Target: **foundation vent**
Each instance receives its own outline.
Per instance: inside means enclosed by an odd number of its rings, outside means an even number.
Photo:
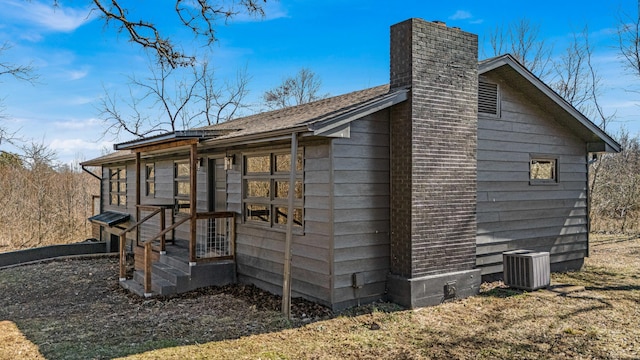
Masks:
[[[550,286],[550,261],[548,252],[536,252],[529,250],[516,250],[503,253],[503,271],[505,285],[515,288],[531,291]]]

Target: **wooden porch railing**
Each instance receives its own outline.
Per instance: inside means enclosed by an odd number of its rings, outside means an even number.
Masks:
[[[152,243],[160,239],[160,251],[166,251],[166,234],[174,230],[193,218],[189,216],[184,216],[176,222],[172,212],[171,220],[172,224],[165,228],[166,223],[165,212],[168,208],[167,206],[158,206],[138,205],[139,210],[153,211],[151,213],[126,229],[120,235],[119,250],[120,281],[126,280],[126,234],[137,229],[143,224],[158,214],[160,214],[160,231],[155,235],[138,243],[144,247],[144,290],[145,294],[151,294],[151,275],[152,253]],[[231,212],[204,212],[196,213],[195,220],[212,220],[225,219],[224,228],[225,251],[218,253],[213,256],[203,257],[199,257],[196,252],[197,233],[192,233],[189,242],[189,262],[195,264],[198,260],[219,259],[228,259],[234,257],[235,239],[235,213]],[[218,223],[213,224],[214,237],[220,236]],[[204,240],[208,242],[208,238],[211,234],[207,233]],[[207,228],[211,228],[211,224],[207,224]]]
[[[121,232],[119,238],[119,263],[120,281],[126,280],[126,255],[125,251],[126,245],[126,234],[134,230],[138,230],[138,227],[159,213],[162,213],[161,218],[161,225],[164,225],[164,207],[154,207],[151,213]]]

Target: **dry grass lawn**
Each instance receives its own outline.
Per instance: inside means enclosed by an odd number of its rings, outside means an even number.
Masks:
[[[74,260],[0,270],[0,349],[0,359],[33,358],[111,358],[119,356],[134,359],[409,359],[640,359],[640,238],[594,237],[591,243],[591,255],[582,271],[552,275],[552,283],[584,286],[584,291],[562,293],[563,287],[529,293],[511,290],[498,283],[484,284],[480,296],[413,311],[400,309],[391,304],[380,303],[350,310],[342,314],[315,319],[303,319],[299,308],[295,321],[286,321],[274,310],[261,307],[262,300],[214,289],[179,298],[148,300],[135,299],[117,289],[114,259]],[[44,277],[41,282],[28,285],[24,283],[32,272]],[[44,287],[53,297],[33,288]],[[83,297],[81,289],[87,289],[92,295]],[[113,275],[101,269],[112,266]]]

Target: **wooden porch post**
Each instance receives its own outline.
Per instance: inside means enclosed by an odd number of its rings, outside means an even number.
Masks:
[[[140,221],[140,210],[138,207],[140,204],[140,152],[136,150],[136,221]],[[136,231],[136,244],[137,246],[140,242],[140,230],[139,232],[137,228]]]
[[[291,255],[294,208],[296,171],[297,159],[297,152],[298,144],[297,133],[292,133],[291,140],[291,162],[288,195],[287,226],[286,231],[284,261],[282,302],[282,312],[289,320],[291,316]]]
[[[140,173],[141,167],[141,154],[138,150],[136,153],[136,180],[135,184],[136,188],[136,218],[135,220],[136,222],[140,220],[140,211],[139,206],[141,203],[141,194],[140,189],[141,183],[140,179],[141,175]],[[139,229],[136,229],[136,245],[138,245],[140,240],[140,233]]]
[[[160,231],[164,231],[166,227],[166,208],[163,207],[160,213]],[[164,233],[161,237],[160,242],[161,240],[160,253],[162,254],[166,254],[166,236]]]
[[[197,224],[196,210],[197,194],[197,143],[191,144],[190,157],[190,214],[191,218],[190,223],[190,245],[189,249],[190,257],[190,265],[195,265],[196,259],[196,246]]]
[[[125,250],[126,242],[126,233],[123,232],[119,237],[119,281],[126,281],[126,254]]]

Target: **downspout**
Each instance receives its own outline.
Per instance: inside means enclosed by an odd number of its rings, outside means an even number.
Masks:
[[[298,134],[294,132],[291,135],[291,156],[290,173],[288,195],[287,225],[285,243],[283,280],[282,303],[282,312],[289,320],[291,317],[291,264],[293,221],[295,190],[296,170],[297,160]]]
[[[103,184],[102,182],[102,178],[91,171],[90,171],[83,165],[81,165],[81,169],[85,172],[97,179],[99,180],[99,194],[97,195],[99,199],[99,213],[102,213],[104,207],[103,206],[102,188]],[[100,236],[99,240],[104,241],[106,241],[106,239],[102,239],[103,228],[101,225],[99,231],[100,235]],[[92,215],[95,214],[95,210],[93,196],[92,199]],[[102,172],[103,167],[101,166],[100,168]]]
[[[98,176],[94,173],[90,171],[83,165],[81,167],[83,171],[87,173],[100,181],[102,181],[102,178]]]
[[[196,248],[197,226],[197,164],[198,160],[197,149],[197,142],[191,143],[190,152],[190,201],[190,231],[189,254],[189,265],[194,266],[197,264],[196,259]]]

